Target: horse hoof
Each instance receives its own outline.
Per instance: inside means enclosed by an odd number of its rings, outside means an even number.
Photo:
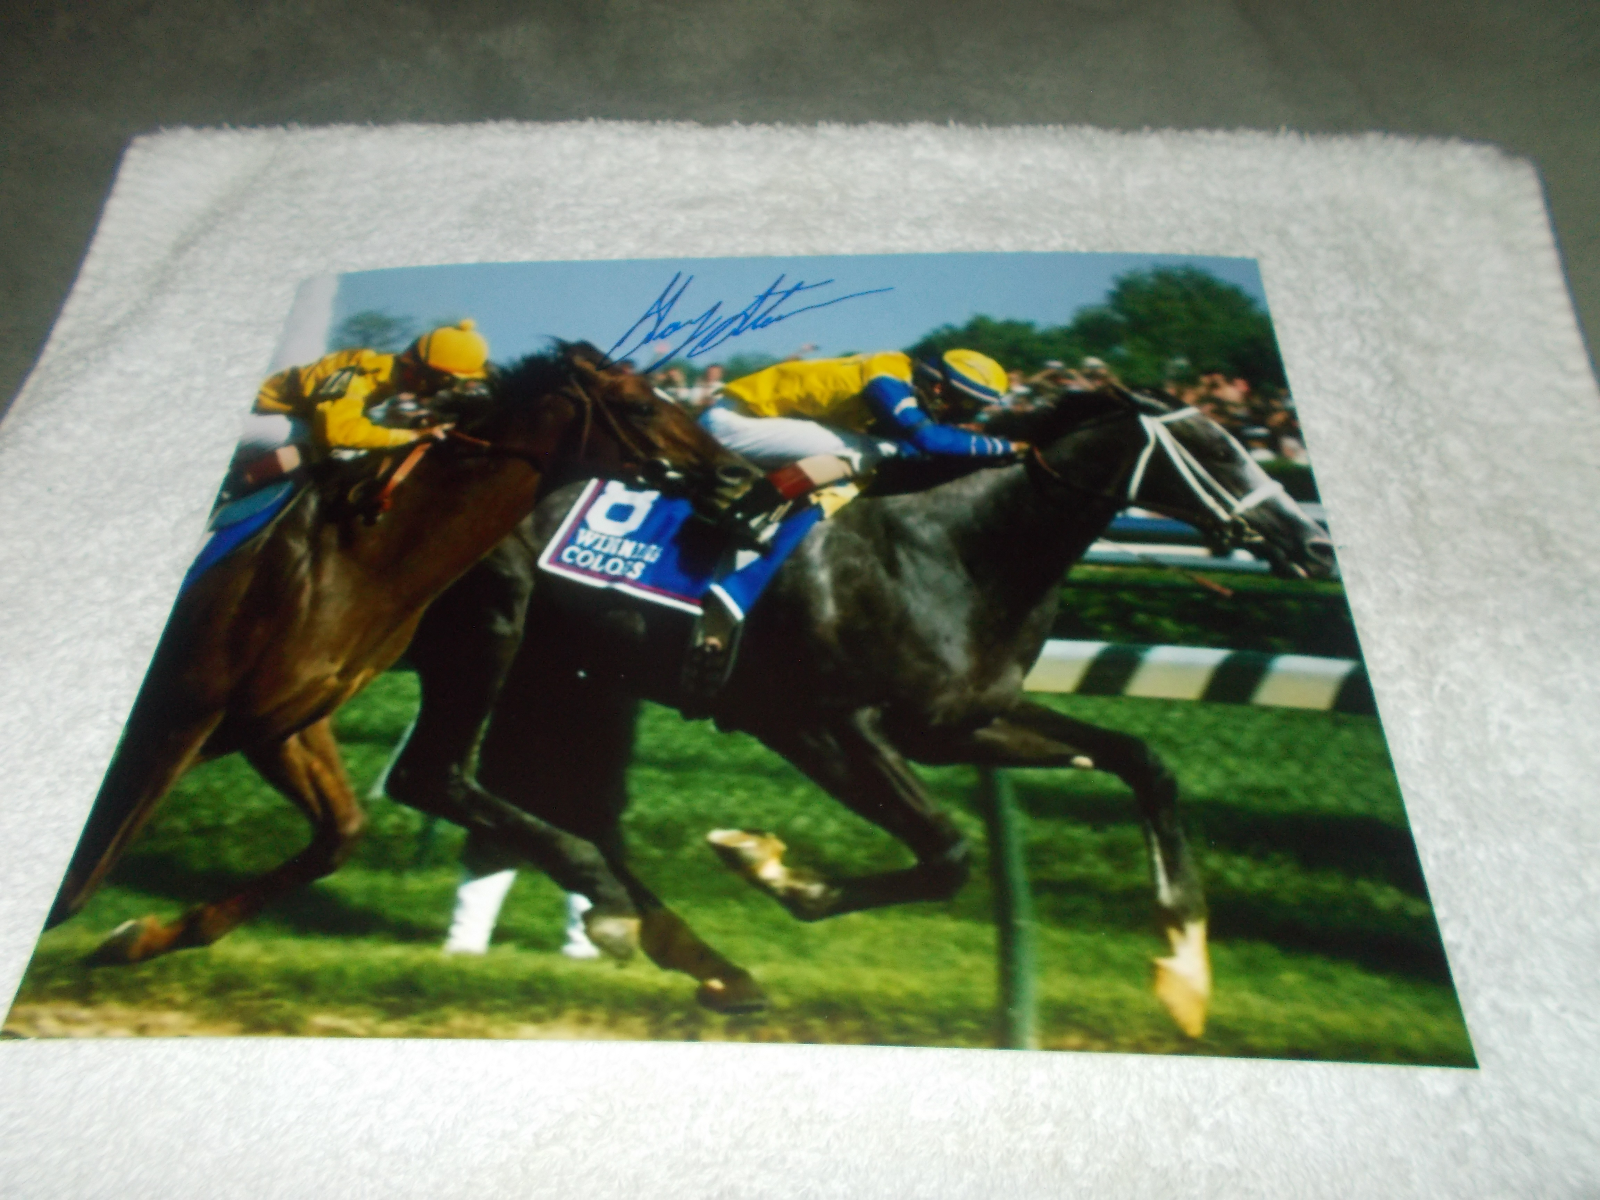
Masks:
[[[1169,935],[1174,953],[1171,957],[1154,960],[1154,992],[1184,1034],[1192,1038],[1199,1038],[1204,1030],[1212,987],[1204,921],[1193,921],[1183,928],[1170,930]]]
[[[617,916],[595,916],[591,914],[585,914],[584,922],[586,933],[593,944],[606,955],[619,961],[625,961],[633,956],[639,948],[641,923],[639,917]]]
[[[147,939],[161,928],[161,923],[152,915],[139,919],[131,919],[116,927],[112,932],[85,960],[90,966],[127,965],[138,962],[149,956]]]
[[[748,1014],[763,1011],[768,1003],[765,993],[750,975],[743,973],[725,978],[713,978],[704,981],[696,992],[696,1000],[703,1007],[713,1012],[724,1015]]]
[[[726,865],[737,872],[758,881],[766,880],[767,875],[782,871],[782,856],[787,846],[773,834],[732,829],[710,831],[706,836],[706,840]]]
[[[1154,992],[1183,1033],[1190,1038],[1198,1038],[1204,1033],[1209,995],[1183,973],[1181,966],[1173,959],[1157,959],[1154,963],[1155,969]]]
[[[769,833],[735,830],[715,830],[707,834],[707,840],[726,866],[755,886],[773,896],[794,916],[803,921],[815,921],[834,914],[839,897],[838,889],[810,870],[788,868],[781,858],[787,847],[780,839]]]

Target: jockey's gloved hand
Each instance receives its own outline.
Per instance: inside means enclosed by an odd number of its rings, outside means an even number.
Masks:
[[[759,550],[764,545],[760,537],[779,509],[787,502],[770,480],[764,477],[751,486],[747,491],[724,510],[716,522],[719,529],[741,548]]]
[[[747,549],[762,549],[766,543],[762,537],[778,514],[789,502],[807,494],[815,488],[808,476],[796,466],[788,466],[772,472],[758,480],[723,512],[718,525],[734,542]]]

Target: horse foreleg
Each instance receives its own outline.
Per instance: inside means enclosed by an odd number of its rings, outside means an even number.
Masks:
[[[972,733],[969,761],[992,767],[1087,766],[1114,774],[1134,791],[1149,853],[1157,907],[1173,954],[1155,961],[1155,992],[1184,1033],[1197,1038],[1203,1030],[1212,987],[1207,941],[1207,914],[1201,882],[1178,817],[1176,783],[1170,771],[1146,743],[1137,738],[1072,719],[1043,706],[1020,700],[1004,715]]]
[[[594,943],[614,958],[628,958],[639,944],[640,913],[600,851],[590,843],[518,808],[478,785],[459,764],[450,764],[440,776],[426,777],[400,771],[398,763],[387,788],[393,799],[455,823],[474,835],[511,850],[517,857],[543,871],[563,889],[587,896],[595,905],[585,916],[586,929]]]
[[[661,969],[687,974],[699,983],[695,1000],[707,1009],[724,1014],[752,1013],[765,1009],[768,998],[753,976],[702,940],[683,919],[670,909],[630,870],[620,827],[620,804],[609,818],[603,816],[591,835],[641,915],[640,946],[647,956]]]
[[[726,1014],[758,1012],[767,1005],[765,993],[749,972],[733,963],[707,944],[672,910],[660,904],[642,910],[641,947],[649,958],[662,969],[684,973],[700,983],[695,997],[701,1005],[713,1011]]]
[[[346,773],[327,718],[272,746],[245,752],[250,762],[264,778],[305,812],[313,827],[313,838],[304,850],[231,897],[196,907],[169,923],[150,917],[124,923],[95,952],[94,962],[127,963],[145,960],[171,951],[214,943],[286,893],[333,872],[349,858],[366,820]]]
[[[639,911],[595,845],[503,799],[498,786],[483,786],[472,774],[472,759],[520,645],[531,581],[532,552],[516,553],[515,539],[510,539],[430,608],[410,649],[423,691],[416,724],[388,776],[384,789],[392,799],[465,828],[474,847],[492,846],[508,865],[533,865],[566,890],[586,896],[595,905],[583,917],[590,938],[611,957],[628,958],[639,945]],[[516,778],[527,746],[542,732],[535,727],[503,741],[500,754],[514,760],[510,776]],[[492,737],[485,745],[485,764],[496,758]]]
[[[883,738],[875,710],[861,710],[826,726],[762,736],[762,741],[783,755],[832,796],[909,847],[918,858],[915,867],[836,880],[782,863],[784,844],[771,834],[719,829],[706,836],[723,861],[802,920],[816,920],[845,913],[915,901],[946,899],[960,889],[969,874],[969,848],[957,825],[933,803],[906,762]]]

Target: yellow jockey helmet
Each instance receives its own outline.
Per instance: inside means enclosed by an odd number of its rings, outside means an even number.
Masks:
[[[412,355],[418,363],[436,371],[462,378],[477,379],[485,378],[489,349],[486,339],[476,331],[475,321],[465,319],[452,326],[443,326],[419,337],[411,348]]]
[[[952,349],[943,353],[937,363],[917,363],[925,373],[935,376],[966,399],[983,403],[998,403],[1009,389],[1009,380],[1005,370],[998,362],[979,352],[966,349]]]

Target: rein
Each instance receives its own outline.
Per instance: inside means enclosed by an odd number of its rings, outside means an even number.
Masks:
[[[604,402],[593,398],[575,378],[570,381],[570,391],[564,393],[582,413],[583,423],[576,458],[582,461],[594,426],[594,413],[598,411],[606,426],[623,449],[643,463],[650,456]],[[535,461],[531,455],[504,448],[493,442],[466,434],[451,426],[444,431],[447,438],[488,453],[524,458],[543,471],[547,464]],[[398,471],[384,495],[415,465],[414,460],[422,456],[415,450]],[[435,442],[428,441],[421,444],[423,450]]]
[[[390,474],[375,501],[378,514],[387,513],[391,506],[393,493],[404,480],[413,470],[430,448],[437,443],[433,438],[423,438],[418,441],[396,469]]]
[[[1158,446],[1163,450],[1174,469],[1196,499],[1226,528],[1234,528],[1241,522],[1243,513],[1284,492],[1283,484],[1270,480],[1241,497],[1234,497],[1172,433],[1168,424],[1202,415],[1191,406],[1156,417],[1138,413],[1138,418],[1146,433],[1147,440],[1130,478],[1126,493],[1126,503],[1134,503],[1142,486],[1146,470]]]
[[[1072,492],[1119,501],[1120,506],[1138,504],[1150,464],[1158,450],[1162,452],[1189,493],[1217,522],[1229,546],[1247,543],[1254,534],[1243,516],[1246,512],[1285,492],[1282,484],[1272,479],[1236,498],[1174,435],[1168,426],[1203,415],[1195,407],[1189,406],[1153,416],[1134,407],[1079,427],[1088,428],[1132,417],[1137,419],[1146,437],[1124,485],[1097,490],[1076,482],[1048,462],[1036,443],[1025,461],[1031,480],[1044,480]]]
[[[577,456],[581,462],[587,446],[592,426],[593,413],[597,410],[618,443],[641,463],[651,456],[632,438],[607,405],[591,397],[578,380],[574,379],[570,385],[581,402],[584,414],[584,425]]]

